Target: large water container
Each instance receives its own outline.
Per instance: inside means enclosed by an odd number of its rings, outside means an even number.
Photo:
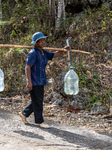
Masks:
[[[74,95],[78,94],[79,90],[79,80],[78,76],[75,71],[74,71],[72,66],[71,65],[70,69],[66,74],[64,78],[64,92],[68,95]]]
[[[0,68],[0,92],[4,90],[4,74],[2,70]]]

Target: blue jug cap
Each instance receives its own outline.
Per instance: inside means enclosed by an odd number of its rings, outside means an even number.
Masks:
[[[70,69],[73,69],[73,66],[70,66]]]

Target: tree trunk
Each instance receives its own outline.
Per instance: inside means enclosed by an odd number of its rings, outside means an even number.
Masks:
[[[60,23],[61,19],[64,21],[65,19],[65,4],[64,0],[58,0],[58,9],[57,16],[56,23],[55,27],[56,25],[56,29],[57,31],[60,27],[61,25],[61,21]],[[65,23],[63,22],[62,28],[63,26],[65,29]]]
[[[0,1],[0,21],[2,21],[2,7],[1,0]]]
[[[51,22],[52,20],[52,26],[55,22],[56,24],[56,9],[55,0],[52,0],[52,17]]]

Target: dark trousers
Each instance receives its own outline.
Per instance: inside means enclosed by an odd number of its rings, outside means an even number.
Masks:
[[[43,112],[43,104],[44,90],[44,85],[41,85],[37,86],[33,86],[33,88],[30,92],[31,100],[32,100],[25,108],[22,112],[24,116],[25,115],[26,117],[30,116],[31,113],[34,112],[35,122],[36,123],[40,123],[44,122],[43,115],[42,116]]]

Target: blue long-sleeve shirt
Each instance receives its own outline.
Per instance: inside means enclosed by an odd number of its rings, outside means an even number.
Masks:
[[[43,85],[47,84],[47,81],[45,69],[48,62],[48,60],[52,60],[54,56],[54,53],[53,52],[49,52],[43,49],[42,49],[44,53],[44,55],[42,55],[42,53],[35,45],[34,48],[28,53],[27,58],[26,64],[28,65],[32,65],[31,70],[31,78],[33,86],[39,85]]]

